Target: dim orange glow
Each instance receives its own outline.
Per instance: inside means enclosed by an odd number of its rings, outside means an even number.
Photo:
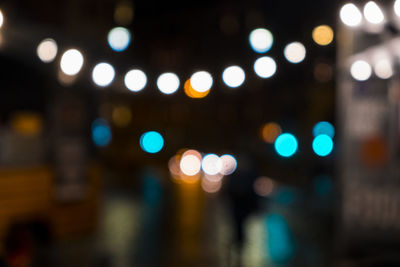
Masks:
[[[43,122],[42,117],[38,114],[27,112],[22,112],[14,115],[11,120],[11,126],[14,131],[21,134],[28,135],[40,135],[43,129]]]
[[[129,125],[131,121],[132,117],[132,114],[129,108],[125,106],[118,106],[113,109],[112,116],[113,121],[116,126],[121,127],[125,127]]]
[[[282,129],[281,128],[277,123],[271,122],[264,125],[261,130],[261,136],[264,141],[271,144],[275,142],[276,138],[282,133]]]
[[[388,149],[386,140],[380,137],[371,137],[364,141],[361,146],[361,157],[362,161],[366,166],[373,167],[381,167],[387,162],[388,158]]]
[[[189,79],[185,82],[184,87],[184,91],[187,96],[191,98],[198,99],[206,97],[210,92],[210,90],[203,92],[199,92],[193,89],[192,85],[191,87],[190,79]]]
[[[312,33],[312,37],[316,44],[317,43],[319,45],[324,46],[328,45],[333,41],[334,35],[332,28],[326,25],[322,25],[315,28]]]
[[[216,193],[221,190],[222,185],[222,181],[220,180],[216,181],[212,181],[208,179],[202,179],[202,181],[201,185],[203,189],[206,193]]]

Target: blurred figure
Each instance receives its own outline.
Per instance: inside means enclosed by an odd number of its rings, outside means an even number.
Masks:
[[[244,227],[247,219],[251,213],[257,209],[257,203],[258,205],[257,197],[253,190],[253,184],[257,176],[256,164],[251,158],[251,157],[245,154],[239,155],[238,158],[238,168],[227,180],[227,185],[226,190],[229,201],[229,209],[233,220],[234,240],[234,245],[237,250],[239,259],[238,260],[239,267],[240,265],[241,250],[246,240],[245,231]]]

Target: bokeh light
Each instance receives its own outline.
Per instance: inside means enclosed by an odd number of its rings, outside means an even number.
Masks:
[[[254,64],[254,70],[257,75],[262,78],[269,78],[273,76],[276,73],[277,67],[275,60],[273,58],[269,57],[265,56],[267,57],[262,57],[256,60]]]
[[[180,169],[184,174],[189,176],[193,176],[199,173],[201,169],[201,159],[202,161],[201,155],[198,151],[194,150],[187,150],[182,156],[180,162]]]
[[[373,67],[376,76],[382,79],[388,79],[393,76],[393,66],[391,60],[388,58],[382,58],[375,63]]]
[[[11,129],[16,132],[23,135],[28,136],[39,136],[43,131],[43,118],[40,114],[32,112],[24,111],[21,111],[14,113],[11,115],[10,122]]]
[[[203,179],[213,182],[217,182],[222,181],[222,180],[224,177],[224,175],[220,173],[213,175],[211,175],[203,173]]]
[[[187,96],[191,98],[198,99],[206,97],[210,92],[210,90],[203,92],[199,92],[193,89],[193,87],[191,85],[190,79],[187,79],[184,85],[184,91]]]
[[[265,197],[271,196],[271,195],[274,191],[275,186],[275,182],[271,179],[267,177],[259,177],[254,181],[253,186],[254,191],[258,196]]]
[[[235,171],[237,167],[237,161],[234,156],[227,154],[220,156],[220,159],[222,163],[220,174],[225,175],[230,175],[235,172]]]
[[[364,9],[363,11],[365,19],[369,22],[373,24],[379,24],[383,23],[385,18],[383,13],[379,6],[374,2],[373,1],[369,1],[364,7]]]
[[[123,27],[117,27],[110,30],[110,31],[108,35],[108,42],[110,46],[114,51],[121,52],[127,49],[131,41],[131,34],[128,29],[127,29]]]
[[[298,146],[297,139],[293,135],[288,133],[284,133],[279,136],[278,137],[275,141],[275,149],[280,156],[285,157],[290,157],[296,153]]]
[[[365,81],[369,79],[372,73],[371,67],[368,63],[368,62],[362,60],[358,60],[353,63],[350,70],[352,77],[356,80],[361,81]]]
[[[115,75],[115,71],[113,67],[108,63],[103,62],[98,64],[93,68],[92,75],[93,82],[97,85],[101,87],[104,87],[110,85],[114,79]]]
[[[301,62],[305,59],[306,55],[306,50],[303,44],[299,42],[292,42],[285,47],[284,51],[284,55],[287,60],[291,63],[292,63],[296,64]]]
[[[4,16],[2,11],[0,9],[0,29],[1,29],[4,23]]]
[[[372,136],[362,140],[361,146],[361,157],[362,162],[365,166],[375,168],[384,166],[387,162],[389,158],[389,150],[388,143],[386,139],[380,136]]]
[[[164,140],[161,134],[155,131],[150,131],[143,134],[140,139],[140,145],[143,150],[148,153],[154,154],[160,152],[164,145]]]
[[[48,39],[44,39],[38,46],[36,51],[39,58],[42,62],[47,63],[54,61],[54,60],[56,57],[58,51],[58,47],[56,41],[50,38],[46,38]]]
[[[230,87],[233,88],[235,88],[240,86],[244,83],[245,79],[245,73],[241,67],[237,66],[231,66],[227,68],[223,71],[223,73],[222,78],[225,84]]]
[[[60,63],[60,67],[63,72],[67,75],[71,75],[69,76],[76,75],[80,71],[84,63],[84,59],[82,53],[76,49],[71,49],[69,50],[68,50],[62,55]]]
[[[327,135],[332,138],[334,137],[335,133],[335,127],[330,123],[326,121],[323,121],[316,123],[314,127],[313,128],[313,136],[315,137],[319,135]]]
[[[211,194],[219,192],[222,186],[222,181],[211,181],[207,179],[202,179],[201,184],[202,189],[207,193],[209,193]]]
[[[121,1],[116,7],[114,13],[114,18],[115,22],[121,25],[127,25],[131,23],[134,15],[134,10],[131,2],[129,1]]]
[[[314,76],[317,81],[322,82],[328,82],[332,80],[333,74],[333,69],[331,65],[326,63],[321,63],[323,62],[316,64],[315,68],[314,69]]]
[[[108,146],[112,139],[112,135],[110,127],[107,121],[103,119],[96,119],[92,124],[92,139],[95,145],[99,147],[103,147]]]
[[[210,90],[213,84],[213,79],[210,73],[209,73],[205,71],[198,71],[192,75],[190,79],[191,85],[194,90],[199,92],[202,93]]]
[[[129,125],[131,121],[132,117],[132,113],[129,107],[123,106],[118,106],[114,108],[112,112],[112,118],[115,125],[119,127],[125,127]]]
[[[272,33],[268,30],[263,28],[259,28],[252,31],[249,36],[249,41],[252,48],[255,52],[260,53],[264,53],[270,50],[273,44],[273,37]]]
[[[362,15],[360,11],[355,5],[351,3],[347,3],[341,8],[340,13],[340,18],[343,23],[348,26],[353,27],[359,26],[362,20]]]
[[[267,123],[261,127],[261,136],[263,140],[267,143],[271,144],[275,142],[276,138],[282,133],[282,130],[279,124],[273,122]]]
[[[209,175],[215,175],[221,172],[222,168],[222,163],[221,158],[214,154],[207,154],[202,160],[201,167],[204,173],[208,174]]]
[[[394,11],[397,16],[400,17],[400,0],[396,0],[394,4]]]
[[[334,37],[334,33],[331,27],[327,25],[320,25],[314,29],[312,33],[312,37],[315,43],[316,43],[319,45],[324,46],[328,45],[332,42]]]
[[[169,160],[168,165],[169,170],[172,177],[172,178],[176,179],[180,179],[181,174],[180,163],[180,159],[181,157],[177,155],[175,155]]]
[[[168,72],[170,73],[164,73],[159,76],[157,80],[157,86],[159,90],[160,91],[165,94],[172,94],[176,92],[179,89],[180,83],[178,76],[176,74],[172,73]]]
[[[145,73],[141,70],[137,69],[134,69],[127,72],[124,78],[124,82],[126,87],[131,91],[134,92],[138,92],[144,89],[147,83],[147,77]]]
[[[312,144],[313,151],[319,156],[323,157],[327,156],[332,152],[333,148],[333,142],[331,137],[327,135],[323,134],[315,137]]]

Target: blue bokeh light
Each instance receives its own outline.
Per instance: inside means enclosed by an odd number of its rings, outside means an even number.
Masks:
[[[285,157],[291,157],[297,151],[298,145],[296,137],[291,134],[287,133],[286,133],[279,135],[275,142],[274,147],[275,145],[275,149],[280,156]]]
[[[268,253],[271,259],[275,263],[286,263],[290,261],[294,257],[295,253],[295,245],[293,235],[288,223],[286,219],[282,215],[275,213],[271,213],[266,218],[266,222],[268,237]]]
[[[140,145],[143,150],[148,153],[154,154],[160,152],[164,145],[164,140],[161,134],[155,131],[150,131],[143,134],[140,139]]]
[[[92,139],[95,145],[99,147],[104,147],[108,145],[111,141],[112,139],[112,135],[111,130],[107,121],[103,119],[96,119],[92,124]]]
[[[327,156],[332,152],[333,148],[333,142],[331,137],[325,134],[324,134],[316,136],[312,144],[312,147],[315,153],[319,156],[323,157]]]
[[[321,121],[316,124],[313,129],[313,133],[314,137],[317,137],[319,135],[327,135],[332,138],[333,138],[335,134],[335,130],[334,126],[330,123],[325,121]]]

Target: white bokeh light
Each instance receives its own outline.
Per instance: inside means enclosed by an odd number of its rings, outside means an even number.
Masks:
[[[36,51],[39,58],[42,62],[47,63],[52,62],[56,57],[58,50],[57,44],[54,39],[48,38],[46,39],[44,39],[38,46]]]
[[[389,79],[393,74],[393,67],[391,62],[390,59],[386,58],[384,59],[382,59],[376,62],[374,66],[374,71],[377,77],[381,78],[382,79]]]
[[[100,63],[95,66],[92,72],[92,78],[95,84],[99,86],[104,87],[110,85],[114,79],[115,75],[115,71],[113,67],[109,64],[104,62]]]
[[[353,63],[350,70],[352,76],[355,80],[362,81],[369,79],[372,73],[371,67],[367,62],[362,60],[358,60]]]
[[[128,29],[127,29],[123,27],[116,27],[111,30],[108,35],[108,42],[110,46],[114,51],[121,52],[127,49],[131,41],[131,35]]]
[[[222,78],[225,84],[230,87],[233,88],[239,87],[240,86],[244,83],[245,79],[245,73],[242,68],[241,68],[238,66],[231,66],[227,68],[223,71],[223,73]]]
[[[183,174],[190,176],[193,176],[200,172],[201,168],[201,161],[197,156],[192,154],[187,154],[189,155],[183,155],[180,162],[180,168]]]
[[[125,85],[130,91],[137,92],[143,90],[147,83],[147,78],[146,74],[142,71],[138,69],[133,69],[126,73],[124,80]]]
[[[285,47],[284,51],[284,55],[287,60],[291,63],[295,63],[294,64],[302,62],[305,59],[306,55],[306,50],[304,46],[304,45],[299,42],[292,42]]]
[[[369,22],[373,24],[379,24],[383,23],[385,18],[383,13],[382,11],[376,3],[372,1],[370,1],[364,6],[364,10],[363,11],[365,19]]]
[[[202,179],[201,183],[202,189],[207,193],[211,193],[209,194],[216,193],[221,189],[222,185],[222,181],[211,181],[208,179]]]
[[[157,86],[160,91],[165,94],[171,94],[175,93],[178,89],[180,85],[179,77],[176,74],[172,73],[168,72],[170,73],[164,73],[159,76],[157,80]]]
[[[358,8],[353,4],[352,3],[348,3],[343,6],[340,11],[340,17],[343,23],[348,26],[353,27],[359,26],[362,20],[362,14]]]
[[[206,92],[210,90],[213,84],[213,79],[210,73],[209,73],[205,71],[198,71],[191,76],[190,81],[192,88],[196,91],[202,93]]]
[[[3,26],[4,22],[4,16],[2,11],[0,9],[0,28]]]
[[[227,154],[220,157],[222,163],[222,167],[220,173],[223,175],[229,175],[233,173],[236,170],[237,166],[237,162],[235,158],[231,155],[230,155]]]
[[[258,53],[262,53],[266,52],[270,50],[273,44],[273,36],[269,30],[263,28],[259,28],[254,30],[250,33],[249,38],[250,44],[253,50]]]
[[[254,70],[257,75],[262,78],[267,78],[271,77],[276,73],[277,67],[275,60],[270,57],[262,57],[258,59],[257,59],[254,64]]]
[[[397,16],[400,17],[400,0],[396,0],[394,4],[394,11]]]
[[[203,171],[207,174],[210,175],[214,175],[219,174],[222,168],[222,163],[221,158],[214,154],[208,154],[203,158],[201,166]]]
[[[63,72],[67,75],[71,75],[69,76],[76,75],[80,71],[83,65],[84,61],[84,59],[82,53],[76,49],[72,49],[68,50],[62,55],[60,63],[60,67]]]

